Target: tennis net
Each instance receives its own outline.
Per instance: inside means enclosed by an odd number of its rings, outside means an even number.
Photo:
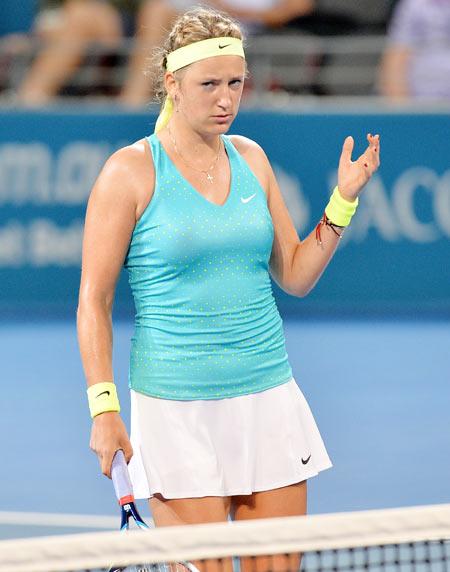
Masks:
[[[0,572],[72,572],[109,570],[111,563],[130,571],[173,572],[180,569],[173,564],[165,566],[161,563],[192,562],[201,572],[292,572],[299,569],[301,553],[301,569],[307,572],[450,572],[450,504],[429,506],[309,516],[159,528],[148,531],[106,532],[4,541],[0,542]]]

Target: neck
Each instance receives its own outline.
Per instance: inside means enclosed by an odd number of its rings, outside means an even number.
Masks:
[[[204,159],[212,155],[215,156],[219,147],[220,141],[220,135],[216,134],[203,133],[195,131],[183,121],[179,120],[177,117],[173,117],[168,124],[168,129],[172,136],[175,140],[179,149],[188,157],[196,158],[200,157]]]

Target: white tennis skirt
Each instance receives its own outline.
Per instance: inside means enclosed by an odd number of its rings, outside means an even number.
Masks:
[[[212,496],[246,495],[254,492],[274,489],[305,480],[332,466],[320,434],[310,409],[295,380],[291,378],[288,382],[261,392],[225,399],[180,401],[157,398],[131,391],[131,441],[134,452],[129,468],[136,498],[149,498],[157,492],[167,499]]]

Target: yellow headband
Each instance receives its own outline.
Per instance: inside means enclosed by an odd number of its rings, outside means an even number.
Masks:
[[[175,50],[167,55],[166,70],[172,72],[180,69],[194,62],[211,57],[225,55],[236,55],[245,58],[243,47],[242,40],[232,37],[222,37],[218,38],[211,38],[193,43]]]
[[[211,57],[226,55],[236,55],[245,58],[242,40],[234,37],[222,37],[218,38],[211,38],[193,43],[175,50],[167,55],[167,60],[166,67],[167,71],[174,72],[192,63]],[[166,126],[173,112],[173,103],[171,97],[167,96],[155,126],[155,133]]]

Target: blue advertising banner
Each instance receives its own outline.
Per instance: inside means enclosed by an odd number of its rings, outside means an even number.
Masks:
[[[450,266],[447,262],[450,242],[450,114],[316,113],[295,114],[243,110],[230,131],[255,139],[265,150],[271,161],[288,207],[300,237],[311,231],[321,216],[329,194],[335,183],[337,165],[343,141],[349,133],[355,138],[355,156],[363,150],[368,132],[381,134],[382,166],[364,190],[358,211],[333,261],[312,293],[303,299],[290,296],[274,285],[274,291],[282,312],[316,316],[343,314],[419,314],[450,315]],[[93,183],[107,157],[118,148],[152,132],[155,118],[152,114],[128,114],[118,109],[101,112],[70,112],[66,110],[42,112],[0,111],[0,311],[3,316],[75,315],[80,274],[81,244],[86,203]],[[133,316],[133,308],[125,273],[118,284],[115,306],[117,314]]]
[[[2,0],[1,5],[0,30],[0,35],[19,33],[29,33],[32,27],[34,18],[38,12],[39,7],[38,0],[22,0],[18,2],[15,0]]]

